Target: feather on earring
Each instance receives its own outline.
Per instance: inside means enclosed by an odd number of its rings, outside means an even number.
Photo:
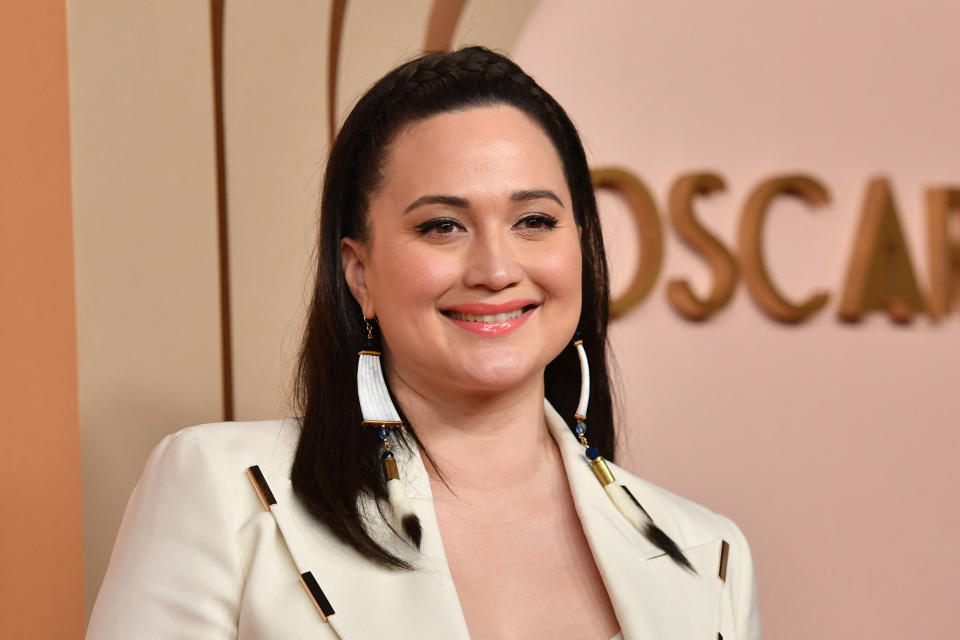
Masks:
[[[694,568],[674,541],[654,523],[652,519],[625,485],[618,484],[605,460],[596,448],[589,445],[586,436],[587,428],[586,417],[589,398],[590,379],[588,362],[581,334],[579,330],[574,334],[574,343],[579,357],[581,372],[581,386],[579,400],[575,415],[577,423],[574,429],[575,434],[585,449],[585,454],[595,475],[603,487],[611,501],[625,518],[649,541],[664,552],[679,565],[696,574]]]
[[[392,401],[384,378],[380,359],[381,353],[376,347],[373,337],[373,327],[365,317],[367,333],[366,343],[359,353],[357,376],[358,395],[363,419],[362,425],[378,427],[378,437],[382,444],[380,457],[386,483],[387,494],[394,520],[393,524],[396,531],[403,531],[418,550],[422,536],[422,527],[407,497],[399,476],[398,466],[389,441],[393,430],[402,426],[402,422]]]

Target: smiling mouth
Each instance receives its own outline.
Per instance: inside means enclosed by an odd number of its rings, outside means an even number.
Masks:
[[[441,312],[446,316],[459,321],[481,323],[498,323],[513,319],[518,318],[528,311],[534,309],[537,305],[528,305],[510,312],[491,314],[477,314],[463,313],[447,310]]]

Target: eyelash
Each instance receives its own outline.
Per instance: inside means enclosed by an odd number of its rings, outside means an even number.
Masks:
[[[543,227],[531,228],[525,229],[529,231],[537,232],[546,230],[550,230],[556,227],[558,220],[551,215],[537,213],[523,216],[517,222],[515,226],[520,224],[534,222],[542,224]],[[462,228],[462,226],[457,220],[450,218],[436,218],[424,222],[414,228],[422,235],[426,235],[437,230],[440,226],[451,225]],[[449,233],[438,233],[435,235],[449,235]]]
[[[547,214],[538,213],[524,216],[516,224],[534,222],[542,223],[544,227],[548,230],[555,228],[558,222],[556,218]],[[538,228],[533,230],[539,231],[543,229]]]
[[[426,235],[441,226],[447,225],[462,226],[455,219],[449,218],[436,218],[424,222],[416,226],[415,229],[422,235]],[[437,233],[437,235],[450,235],[446,233]]]

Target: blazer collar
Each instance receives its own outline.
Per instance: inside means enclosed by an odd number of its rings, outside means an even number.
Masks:
[[[390,570],[374,565],[315,525],[313,518],[295,499],[289,479],[280,480],[274,490],[278,502],[290,504],[292,517],[281,529],[287,543],[303,547],[294,552],[311,571],[335,611],[327,620],[343,640],[376,637],[405,637],[399,630],[415,631],[414,637],[469,640],[469,634],[442,545],[427,472],[417,448],[396,450],[402,480],[424,530],[419,554],[393,535],[378,516],[376,504],[369,500],[362,506],[371,516],[370,525],[375,539],[416,567],[414,571]],[[713,637],[717,629],[719,580],[714,579],[713,558],[719,558],[719,542],[683,548],[700,573],[699,578],[680,568],[639,533],[613,506],[584,457],[583,449],[561,416],[545,399],[546,422],[560,450],[576,510],[625,639]],[[642,505],[651,495],[645,483],[626,483]],[[625,474],[612,464],[613,473]]]
[[[566,423],[549,402],[545,400],[547,423],[560,450],[577,513],[618,620],[625,640],[644,638],[714,638],[718,629],[719,593],[722,583],[717,577],[721,540],[690,546],[684,545],[677,532],[666,531],[681,547],[699,573],[694,575],[679,566],[648,540],[620,514],[593,473],[583,448]],[[626,485],[659,525],[663,525],[656,515],[662,499],[655,495],[649,486],[608,461],[617,483]]]

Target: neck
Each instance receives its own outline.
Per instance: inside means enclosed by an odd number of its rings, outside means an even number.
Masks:
[[[454,394],[422,394],[396,377],[391,380],[395,396],[426,451],[439,468],[442,478],[425,457],[426,467],[436,491],[451,493],[462,499],[469,499],[472,494],[482,493],[485,501],[539,482],[546,470],[562,465],[557,448],[547,428],[543,403],[544,393],[542,376],[507,392],[485,396],[469,396]]]

